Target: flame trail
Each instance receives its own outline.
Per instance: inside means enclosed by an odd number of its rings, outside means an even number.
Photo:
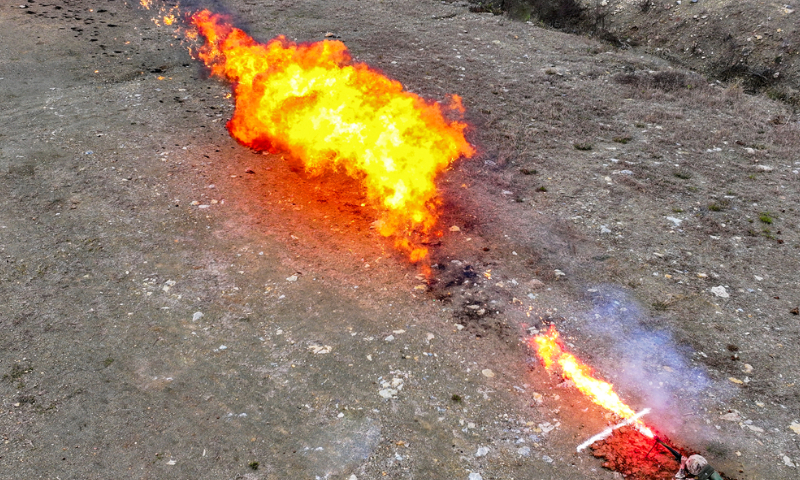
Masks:
[[[340,40],[298,44],[280,36],[264,44],[257,42],[241,30],[232,26],[226,17],[203,10],[190,16],[189,22],[205,40],[196,54],[210,69],[212,74],[232,83],[236,101],[234,116],[227,125],[231,135],[242,144],[258,150],[287,152],[302,160],[308,172],[316,175],[336,169],[362,181],[369,201],[382,213],[377,228],[381,235],[395,237],[395,245],[415,263],[429,256],[427,248],[412,241],[412,233],[428,234],[437,221],[438,193],[434,179],[460,157],[472,157],[474,150],[464,137],[465,123],[447,118],[461,115],[464,111],[460,98],[454,94],[446,107],[404,90],[401,84],[384,76],[365,64],[353,62],[345,45]]]
[[[617,393],[613,391],[613,384],[595,378],[591,368],[566,351],[563,344],[559,339],[559,334],[556,330],[554,325],[551,325],[547,333],[534,336],[529,342],[535,350],[549,372],[557,364],[561,369],[563,376],[573,382],[580,391],[589,397],[591,401],[603,407],[624,419],[630,419],[637,414],[620,399]],[[640,421],[636,420],[635,425],[642,434],[653,439],[654,433]]]

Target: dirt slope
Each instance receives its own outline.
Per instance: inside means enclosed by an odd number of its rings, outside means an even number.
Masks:
[[[742,85],[722,85],[643,52],[470,10],[469,4],[411,0],[232,0],[223,6],[237,22],[262,41],[281,34],[300,40],[322,40],[328,32],[341,37],[354,55],[430,99],[462,94],[477,155],[442,175],[441,243],[434,246],[431,284],[369,226],[377,217],[356,182],[334,174],[312,179],[279,156],[250,151],[232,141],[223,127],[232,110],[228,86],[207,78],[173,28],[157,27],[152,12],[121,1],[28,0],[0,7],[0,352],[0,478],[245,478],[616,479],[589,453],[576,454],[574,447],[615,420],[532,360],[525,339],[545,322],[555,322],[572,349],[612,382],[635,409],[653,407],[647,421],[683,447],[701,452],[732,479],[794,478],[800,458],[797,428],[800,317],[797,260],[800,250],[798,120],[786,103],[744,93]]]

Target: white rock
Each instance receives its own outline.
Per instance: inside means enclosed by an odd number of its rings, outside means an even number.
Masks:
[[[712,293],[718,297],[725,298],[729,298],[729,294],[726,290],[724,286],[717,286],[710,289],[711,293]]]
[[[396,389],[387,388],[383,389],[382,389],[378,392],[381,397],[388,399],[393,398],[397,395],[398,391]]]
[[[287,276],[286,281],[292,282],[296,282],[298,280],[298,276],[296,275],[292,275],[288,277]]]
[[[522,447],[517,450],[517,454],[523,456],[529,456],[530,454],[530,447],[526,446],[525,446],[523,447]]]
[[[796,466],[791,459],[791,458],[785,455],[783,457],[783,461],[786,466],[788,467],[795,468]]]
[[[469,475],[468,480],[483,480],[483,478],[480,473],[472,472]]]
[[[542,455],[542,460],[548,463],[553,463],[553,459],[550,457],[546,455]]]
[[[795,434],[800,435],[800,423],[793,422],[789,427]]]
[[[389,342],[391,342],[395,340],[395,337],[392,335],[388,335],[390,336],[385,337],[384,341]]]
[[[491,369],[483,369],[481,372],[483,376],[487,377],[488,378],[492,378],[496,375],[495,374]]]
[[[192,321],[197,321],[201,319],[204,315],[202,312],[198,311],[199,312],[195,312],[192,317]]]
[[[600,233],[603,234],[608,234],[612,233],[612,229],[611,231],[606,225],[601,225],[600,228]]]
[[[683,220],[675,217],[667,216],[666,219],[673,223],[676,227],[678,227],[682,224]]]
[[[479,447],[475,455],[476,458],[478,458],[486,456],[489,452],[489,448],[487,447]]]

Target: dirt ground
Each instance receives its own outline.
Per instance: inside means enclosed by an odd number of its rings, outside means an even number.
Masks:
[[[377,217],[356,182],[335,174],[313,179],[279,156],[254,153],[231,140],[224,126],[233,109],[228,86],[207,77],[173,28],[154,25],[151,12],[120,0],[21,0],[0,5],[0,286],[0,478],[489,479],[619,479],[579,444],[616,420],[538,364],[525,340],[545,323],[554,321],[571,349],[614,385],[634,409],[653,408],[645,421],[682,448],[700,452],[731,479],[796,478],[800,461],[799,218],[800,124],[791,107],[765,95],[748,95],[741,84],[713,81],[641,51],[469,10],[469,3],[410,0],[235,0],[206,3],[263,41],[282,33],[303,42],[338,35],[354,55],[429,99],[461,94],[477,155],[442,175],[441,243],[432,247],[435,281],[429,282],[369,226]]]

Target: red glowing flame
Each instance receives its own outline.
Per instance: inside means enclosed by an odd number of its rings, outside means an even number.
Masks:
[[[592,369],[566,350],[563,344],[559,339],[559,334],[556,330],[554,325],[550,325],[548,333],[535,336],[529,341],[547,370],[551,371],[557,364],[560,368],[563,376],[567,379],[572,381],[580,391],[589,397],[591,401],[607,409],[625,419],[633,417],[636,413],[620,399],[617,393],[613,391],[613,384],[594,378]],[[638,419],[634,424],[641,433],[650,438],[654,438],[655,434]]]
[[[385,237],[394,236],[396,247],[407,253],[413,263],[428,257],[428,249],[411,239],[411,233],[428,234],[436,223],[438,200],[435,178],[458,158],[473,156],[474,150],[464,137],[465,123],[448,119],[447,115],[459,116],[463,111],[460,98],[454,95],[446,108],[403,90],[403,86],[362,63],[353,63],[346,47],[340,40],[297,44],[281,36],[264,44],[257,42],[222,16],[204,10],[190,16],[190,22],[205,41],[196,53],[213,74],[233,84],[236,103],[235,113],[227,126],[232,136],[243,144],[258,150],[287,152],[302,160],[308,172],[316,175],[336,169],[361,180],[369,200],[381,213],[377,231]]]

